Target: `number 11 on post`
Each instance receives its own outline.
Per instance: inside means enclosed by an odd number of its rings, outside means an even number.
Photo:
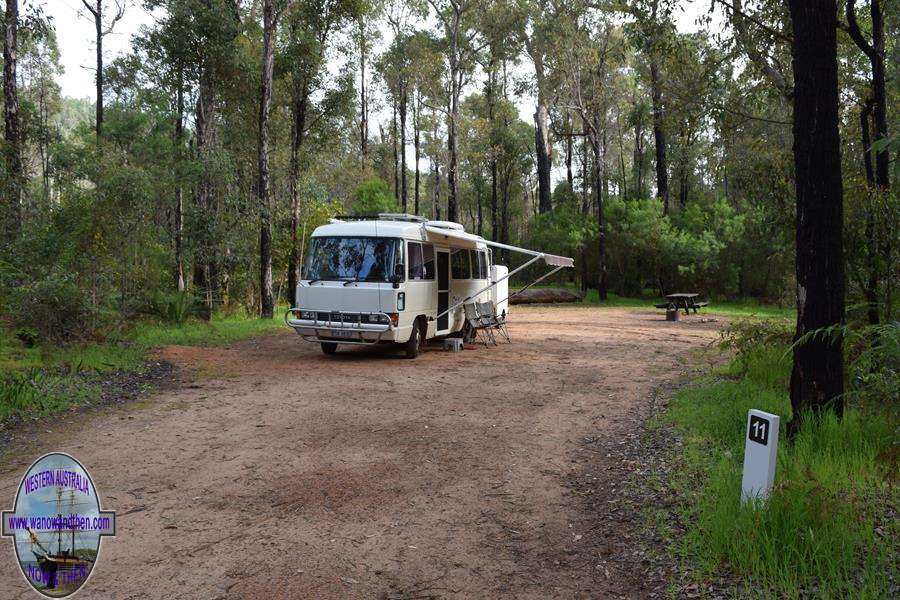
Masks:
[[[748,413],[745,440],[745,446],[741,498],[742,503],[752,500],[763,500],[767,498],[773,485],[776,465],[779,425],[780,420],[779,416],[752,408]]]

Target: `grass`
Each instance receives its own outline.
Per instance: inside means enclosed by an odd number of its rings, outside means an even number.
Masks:
[[[227,344],[259,335],[285,327],[279,318],[268,320],[236,315],[215,317],[212,321],[189,320],[179,325],[147,320],[139,322],[127,331],[115,335],[102,342],[76,343],[60,346],[50,344],[25,347],[8,329],[0,327],[0,424],[12,418],[42,417],[85,403],[98,394],[98,386],[86,375],[118,371],[141,372],[150,352],[155,348],[166,345],[206,346]]]
[[[735,317],[777,318],[786,319],[794,319],[796,314],[795,308],[764,304],[754,299],[733,300],[713,299],[708,307],[701,309],[701,313]],[[596,305],[610,307],[641,309],[654,309],[654,305],[662,301],[658,296],[650,294],[640,297],[627,297],[609,293],[607,300],[601,301],[597,289],[589,289],[586,294],[583,303],[587,305]],[[534,287],[563,287],[573,290],[578,290],[576,284],[567,284],[562,286],[558,285],[536,286]],[[513,283],[512,288],[517,289]]]
[[[842,421],[831,414],[809,419],[793,440],[781,437],[774,490],[764,506],[741,505],[740,493],[746,414],[751,407],[782,415],[782,431],[791,415],[786,387],[791,364],[783,349],[763,346],[748,351],[719,372],[677,393],[663,419],[679,431],[685,443],[671,482],[679,497],[688,532],[676,547],[676,552],[701,580],[727,570],[736,575],[747,594],[765,598],[796,598],[807,595],[824,598],[889,598],[892,578],[895,582],[900,528],[890,516],[897,506],[896,473],[896,422],[882,414],[871,414],[849,406]]]

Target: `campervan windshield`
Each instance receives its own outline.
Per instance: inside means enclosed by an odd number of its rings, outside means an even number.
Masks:
[[[400,240],[391,238],[359,237],[317,237],[312,239],[305,267],[304,278],[310,280],[364,281],[388,282],[394,271],[395,265],[400,259]]]

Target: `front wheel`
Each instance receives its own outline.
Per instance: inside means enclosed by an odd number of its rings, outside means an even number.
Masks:
[[[408,342],[405,345],[405,352],[407,358],[413,359],[417,357],[424,341],[424,334],[421,320],[417,319],[414,323]]]
[[[331,355],[336,353],[337,348],[338,344],[331,342],[321,342],[321,348],[323,353],[327,355]]]

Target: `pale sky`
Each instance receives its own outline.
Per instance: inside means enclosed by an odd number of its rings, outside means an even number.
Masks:
[[[52,17],[56,31],[64,72],[59,81],[64,96],[94,99],[95,34],[92,15],[84,8],[81,0],[35,0],[36,4],[43,5],[45,14]],[[145,11],[140,0],[124,0],[127,4],[125,15],[116,25],[114,32],[104,39],[104,54],[106,65],[130,50],[132,37],[142,25],[152,25],[153,15]],[[708,10],[710,0],[682,0],[675,16],[679,31],[696,31],[695,20],[697,15]],[[107,0],[108,4],[113,5],[113,0]]]

